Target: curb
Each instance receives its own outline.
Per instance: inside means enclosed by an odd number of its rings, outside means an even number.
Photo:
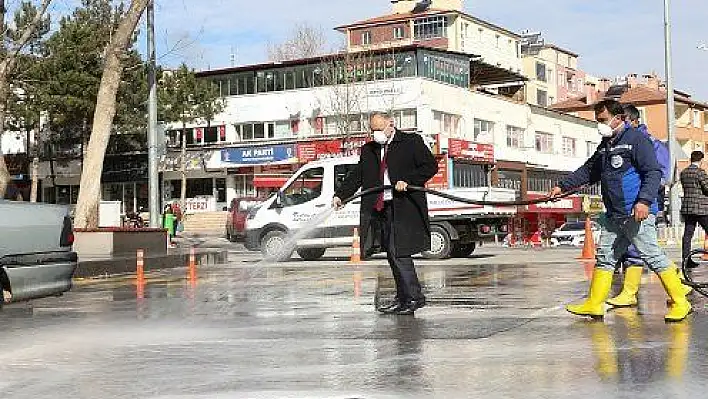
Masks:
[[[136,263],[137,259],[134,254],[133,256],[118,257],[103,259],[99,259],[79,260],[78,265],[73,277],[79,279],[85,278],[113,276],[127,274],[132,274],[136,272]],[[144,259],[144,272],[159,270],[180,268],[188,265],[190,254],[188,250],[187,252],[169,253],[167,255],[153,256],[146,256]],[[228,261],[228,251],[219,249],[195,249],[195,256],[196,265],[200,266],[224,264]]]

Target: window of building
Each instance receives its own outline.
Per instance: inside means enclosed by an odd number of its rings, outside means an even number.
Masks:
[[[414,40],[422,40],[447,37],[447,16],[432,16],[434,17],[421,18],[414,20]]]
[[[586,153],[588,158],[594,154],[599,144],[591,141],[586,141]]]
[[[481,142],[493,142],[494,122],[478,119],[474,119],[474,141]]]
[[[394,27],[393,31],[393,35],[394,39],[403,39],[405,35],[405,32],[404,27],[400,26],[396,26],[398,27]]]
[[[548,105],[548,100],[547,93],[545,90],[537,89],[537,105],[538,105],[542,107],[547,107]]]
[[[575,157],[576,155],[576,139],[568,137],[563,137],[562,142],[562,152],[564,156],[569,157]]]
[[[537,152],[548,154],[553,154],[554,149],[553,142],[553,135],[549,133],[541,132],[536,132],[535,137],[535,148]]]
[[[546,82],[547,80],[546,72],[546,68],[545,64],[538,62],[536,64],[536,78],[542,82]]]
[[[461,137],[461,116],[438,111],[433,111],[434,127],[435,132],[439,134],[443,134],[452,137]]]
[[[524,144],[525,129],[509,125],[507,125],[507,146],[511,148],[523,148]]]
[[[393,111],[393,117],[397,128],[403,130],[417,130],[417,111],[414,109],[407,109],[405,110],[399,110]]]
[[[699,128],[702,126],[701,115],[701,111],[697,110],[693,110],[693,125],[694,127]]]
[[[449,55],[440,55],[426,51],[419,54],[419,76],[426,77],[438,81],[466,88],[469,87],[470,64],[467,59]]]
[[[500,48],[501,46],[501,36],[497,34],[495,37],[496,40],[495,41],[496,48]]]
[[[638,108],[640,115],[640,123],[644,123],[645,124],[647,123],[646,108],[642,107],[641,107],[639,108]]]
[[[215,126],[211,126],[203,129],[204,133],[204,137],[203,140],[205,144],[215,143],[219,142],[219,127]]]
[[[366,31],[361,34],[361,39],[362,45],[370,45],[371,43],[371,33],[370,31]]]

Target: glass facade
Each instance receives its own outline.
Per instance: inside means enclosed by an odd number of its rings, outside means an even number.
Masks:
[[[387,53],[351,53],[341,57],[325,59],[302,65],[221,74],[203,78],[213,81],[218,87],[221,96],[232,96],[319,87],[329,85],[419,76],[462,87],[468,87],[470,79],[470,59],[465,56],[427,50],[413,50],[396,52],[392,50]]]

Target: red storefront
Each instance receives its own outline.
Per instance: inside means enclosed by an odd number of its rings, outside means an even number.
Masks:
[[[510,231],[511,235],[509,244],[513,245],[521,243],[526,244],[541,245],[543,239],[548,239],[554,230],[566,222],[567,216],[583,214],[583,199],[579,196],[572,196],[557,201],[530,205],[523,207],[519,207],[518,214],[511,221]],[[529,193],[528,200],[545,198],[547,194]]]
[[[339,139],[301,142],[297,144],[296,148],[298,163],[290,165],[274,165],[262,166],[258,172],[254,175],[253,184],[258,189],[274,191],[282,187],[293,174],[300,166],[310,162],[328,158],[358,155],[360,149],[369,139],[357,136],[346,139]]]

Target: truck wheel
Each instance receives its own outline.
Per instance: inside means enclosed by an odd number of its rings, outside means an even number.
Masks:
[[[451,257],[456,258],[467,258],[473,253],[476,248],[476,243],[470,243],[464,244],[454,243],[451,253]]]
[[[431,249],[422,253],[425,259],[448,259],[450,256],[452,245],[450,237],[446,230],[442,227],[437,225],[431,225]]]
[[[286,248],[287,234],[284,232],[279,230],[275,230],[269,232],[263,236],[260,243],[261,251],[265,259],[272,260],[279,262],[283,262],[289,260],[293,252],[292,248]]]
[[[310,261],[318,260],[325,254],[326,248],[297,248],[297,253],[303,260]]]

